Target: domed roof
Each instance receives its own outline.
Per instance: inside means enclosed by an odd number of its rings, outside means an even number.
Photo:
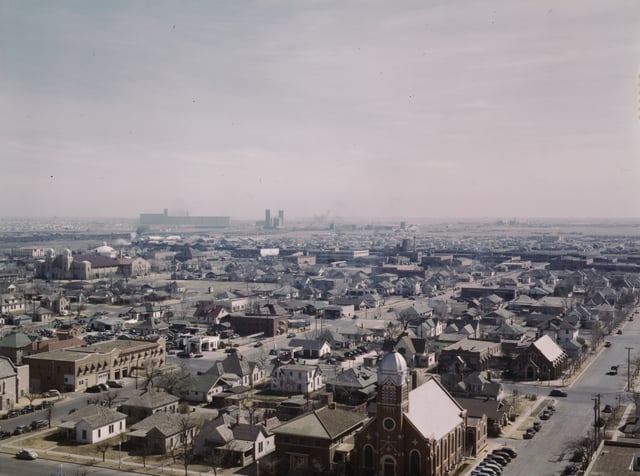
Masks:
[[[401,354],[394,350],[384,356],[378,366],[378,384],[381,384],[390,379],[395,385],[399,386],[403,384],[406,379],[407,373],[407,364],[405,359]]]

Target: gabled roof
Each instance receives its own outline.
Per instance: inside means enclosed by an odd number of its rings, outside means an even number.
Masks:
[[[462,413],[463,409],[435,378],[432,378],[409,393],[409,411],[404,415],[409,423],[426,439],[432,438],[439,440],[460,425],[463,421]]]
[[[166,392],[158,391],[149,391],[137,396],[133,396],[124,402],[123,406],[128,407],[146,408],[153,409],[165,406],[179,401],[179,398]]]
[[[79,409],[75,412],[62,418],[63,425],[60,425],[65,428],[75,428],[80,422],[84,421],[93,429],[102,427],[115,422],[126,419],[127,415],[107,407],[100,405],[89,405]]]
[[[182,431],[183,421],[186,421],[184,415],[180,415],[175,413],[161,412],[157,412],[152,415],[131,426],[130,430],[140,433],[143,432],[146,434],[155,429],[164,436],[169,436],[174,435]],[[196,425],[194,421],[193,426]]]
[[[535,346],[548,361],[552,362],[559,358],[563,356],[564,352],[548,335],[544,335],[534,342],[532,345]]]

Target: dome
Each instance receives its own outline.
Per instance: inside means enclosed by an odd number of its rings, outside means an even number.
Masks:
[[[395,350],[385,355],[378,365],[378,384],[381,384],[390,379],[395,385],[400,386],[405,382],[407,374],[407,364],[405,358]]]

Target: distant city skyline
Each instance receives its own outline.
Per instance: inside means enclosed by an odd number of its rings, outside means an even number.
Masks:
[[[199,2],[83,2],[67,0],[52,2],[0,0],[0,148],[3,159],[0,216],[71,217],[138,217],[142,213],[161,213],[163,209],[188,211],[191,216],[229,216],[233,220],[263,220],[265,209],[285,210],[287,220],[426,217],[435,219],[632,218],[640,217],[640,150],[639,113],[640,3],[635,0],[543,0],[381,1],[313,1],[275,0]]]

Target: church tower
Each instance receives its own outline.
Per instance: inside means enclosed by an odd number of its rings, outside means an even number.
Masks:
[[[378,366],[377,379],[378,389],[376,411],[376,433],[378,437],[378,462],[383,474],[404,474],[404,427],[404,415],[409,409],[408,369],[404,357],[395,350],[386,354]]]

